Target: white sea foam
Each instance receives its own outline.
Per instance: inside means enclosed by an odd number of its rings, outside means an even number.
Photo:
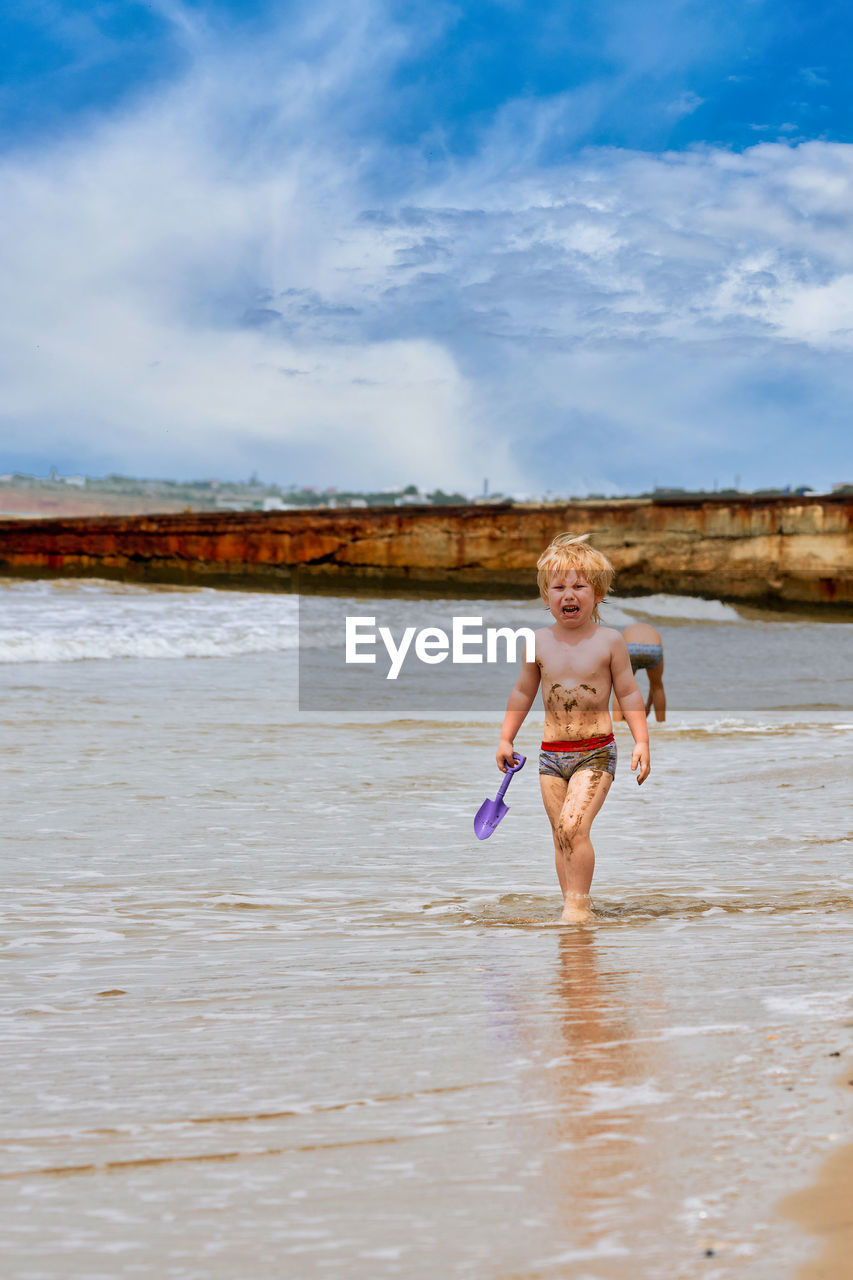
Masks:
[[[635,622],[637,618],[629,613],[622,607],[622,603],[609,598],[599,606],[600,615],[604,625],[621,629]]]
[[[648,1080],[636,1085],[616,1085],[602,1081],[579,1088],[578,1093],[584,1097],[581,1103],[583,1111],[589,1115],[604,1111],[616,1111],[648,1106],[656,1106],[671,1100],[671,1094],[658,1089],[654,1080]]]
[[[818,709],[805,719],[778,711],[764,711],[747,719],[736,717],[716,717],[709,719],[703,718],[702,713],[682,713],[679,719],[668,720],[663,724],[653,722],[651,726],[655,736],[689,735],[706,734],[715,736],[767,734],[789,736],[793,733],[800,735],[824,735],[830,730],[836,733],[849,733],[853,728],[850,723],[833,723],[833,710]]]
[[[66,581],[0,582],[0,663],[55,662],[125,658],[162,658],[215,657],[288,650],[296,648],[298,603],[294,596],[220,591],[208,588],[176,591],[95,581]]]
[[[812,1020],[833,1021],[849,1016],[852,997],[849,991],[824,989],[813,991],[792,991],[782,996],[766,996],[763,1002],[768,1011],[784,1018],[804,1018]]]
[[[695,597],[660,594],[636,597],[610,597],[605,609],[615,609],[628,616],[638,614],[662,618],[672,618],[705,622],[741,623],[742,619],[736,608],[719,600],[711,600]]]

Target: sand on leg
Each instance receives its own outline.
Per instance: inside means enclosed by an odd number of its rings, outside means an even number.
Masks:
[[[582,922],[591,919],[589,894],[595,863],[594,851],[590,836],[592,822],[602,806],[612,783],[612,776],[602,769],[586,768],[578,770],[566,784],[562,802],[558,807],[559,793],[557,787],[549,785],[563,781],[542,776],[541,783],[543,798],[554,835],[556,866],[565,903],[561,919],[565,922]]]
[[[561,846],[558,840],[557,831],[560,816],[566,797],[568,785],[564,778],[546,774],[540,774],[540,787],[544,805],[551,825],[555,854],[555,866],[562,894],[565,899],[566,888],[565,877],[565,860]]]

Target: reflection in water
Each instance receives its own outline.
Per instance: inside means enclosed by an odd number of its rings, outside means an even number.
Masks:
[[[555,1022],[560,1038],[557,1058],[549,1062],[548,1080],[557,1102],[555,1132],[559,1142],[553,1149],[554,1168],[551,1183],[558,1193],[569,1238],[578,1249],[601,1248],[603,1230],[616,1250],[621,1219],[620,1203],[626,1194],[645,1195],[655,1182],[654,1156],[657,1146],[648,1133],[649,1108],[664,1100],[651,1079],[654,1057],[662,1047],[636,1035],[637,992],[632,994],[633,975],[604,966],[594,930],[562,930],[558,943],[558,964],[553,985]],[[644,991],[641,1006],[645,1014],[661,1005],[654,992]]]

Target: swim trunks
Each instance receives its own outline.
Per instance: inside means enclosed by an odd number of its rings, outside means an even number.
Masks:
[[[542,743],[539,759],[539,775],[558,777],[567,781],[578,771],[584,769],[606,772],[615,778],[617,750],[613,734],[591,739],[555,742],[547,741]]]
[[[663,659],[663,649],[661,644],[650,644],[628,643],[627,647],[632,668],[634,673],[639,669],[653,669],[660,665]]]

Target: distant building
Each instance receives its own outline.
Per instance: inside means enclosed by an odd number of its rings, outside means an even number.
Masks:
[[[216,508],[221,510],[246,511],[256,509],[257,504],[250,499],[241,499],[232,495],[217,494],[215,501]]]

